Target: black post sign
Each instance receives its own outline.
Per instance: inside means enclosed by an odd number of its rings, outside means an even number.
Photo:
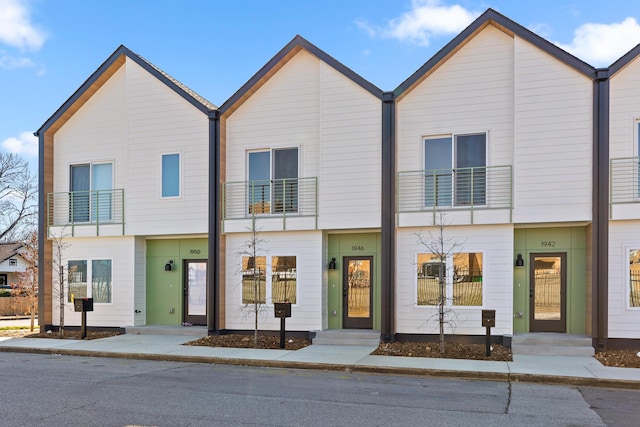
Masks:
[[[280,318],[280,348],[283,349],[285,348],[285,320],[287,317],[291,317],[291,303],[287,302],[283,303],[274,303],[274,314],[276,318]]]
[[[487,357],[491,355],[491,348],[490,344],[491,340],[491,330],[490,332],[491,327],[495,327],[495,316],[496,310],[482,310],[482,326],[486,327],[486,355]]]
[[[81,325],[81,339],[85,339],[87,335],[86,332],[86,313],[89,311],[93,311],[93,298],[74,298],[74,308],[75,312],[82,312]]]

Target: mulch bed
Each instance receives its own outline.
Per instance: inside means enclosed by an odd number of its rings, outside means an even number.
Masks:
[[[258,341],[257,346],[254,346],[254,339],[253,335],[228,334],[226,335],[213,335],[189,342],[184,345],[198,346],[221,347],[244,348],[275,349],[280,349],[280,336],[258,336]],[[285,350],[297,350],[305,347],[311,344],[308,339],[292,338],[285,338]]]
[[[605,352],[596,353],[596,357],[603,365],[613,367],[640,368],[640,350],[609,350]]]
[[[379,347],[371,354],[375,355],[436,358],[479,360],[500,361],[512,361],[511,350],[499,345],[493,343],[490,357],[486,355],[486,346],[483,344],[474,344],[445,342],[445,354],[440,353],[440,343],[432,342],[425,343],[407,342],[396,342],[392,343],[381,343]]]

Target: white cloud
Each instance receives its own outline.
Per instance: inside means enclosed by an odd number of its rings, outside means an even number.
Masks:
[[[2,148],[9,153],[19,154],[25,157],[37,157],[38,153],[38,138],[32,134],[34,132],[21,132],[19,136],[6,139],[1,143]]]
[[[30,68],[35,66],[34,62],[30,58],[22,57],[16,57],[5,55],[0,52],[0,69],[11,69]]]
[[[359,27],[373,37],[377,36],[411,42],[423,46],[428,46],[433,36],[452,34],[458,33],[471,23],[481,13],[468,10],[459,5],[443,5],[441,0],[413,0],[411,10],[391,20],[385,28],[374,26],[365,21],[355,22]]]
[[[46,34],[32,23],[30,17],[30,12],[28,8],[28,4],[26,0],[0,0],[0,43],[25,50],[38,50],[44,43],[46,39]]]
[[[640,43],[640,26],[634,17],[628,17],[619,23],[605,24],[601,24],[587,23],[580,26],[574,33],[574,38],[570,44],[555,43],[560,47],[581,59],[595,66],[605,66],[609,65],[628,51]]]

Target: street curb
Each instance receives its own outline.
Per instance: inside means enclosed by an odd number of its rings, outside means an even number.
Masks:
[[[585,386],[628,389],[640,389],[640,382],[627,380],[578,377],[535,374],[491,372],[447,370],[438,369],[372,366],[366,365],[338,364],[273,360],[229,358],[165,354],[143,353],[121,353],[101,351],[33,348],[26,347],[0,346],[0,352],[75,356],[175,362],[229,365],[238,366],[264,367],[286,369],[298,369],[357,373],[384,374],[460,379],[531,383],[572,386]]]

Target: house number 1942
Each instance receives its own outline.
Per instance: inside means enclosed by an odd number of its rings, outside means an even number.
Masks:
[[[556,247],[556,241],[541,241],[541,247]]]

